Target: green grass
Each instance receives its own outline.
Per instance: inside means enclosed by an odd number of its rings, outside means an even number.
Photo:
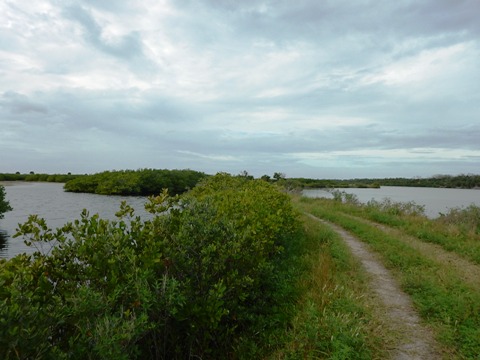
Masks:
[[[408,211],[416,208],[410,203],[404,204],[387,202],[379,203],[374,203],[370,206],[344,203],[327,199],[305,199],[301,200],[305,207],[313,201],[318,206],[327,209],[364,218],[382,224],[396,228],[407,234],[418,238],[424,241],[442,246],[445,250],[454,252],[463,257],[475,263],[480,265],[480,233],[478,229],[478,223],[480,219],[478,215],[478,208],[472,206],[463,210],[453,209],[447,214],[439,218],[432,220],[415,211]]]
[[[369,294],[366,278],[357,261],[353,259],[347,247],[339,237],[326,226],[311,218],[302,216],[304,226],[303,237],[303,253],[298,259],[302,270],[296,283],[298,295],[293,311],[293,317],[288,325],[269,337],[275,339],[276,344],[265,358],[273,359],[385,359],[385,345],[388,341],[384,331],[380,331],[382,325],[376,319]]]
[[[480,354],[480,289],[474,288],[463,282],[456,273],[456,269],[448,263],[439,263],[428,258],[402,241],[401,237],[386,233],[372,225],[348,215],[362,215],[363,208],[326,200],[320,200],[302,199],[301,203],[304,210],[335,223],[343,227],[368,244],[382,256],[385,264],[399,280],[403,288],[412,298],[423,320],[430,324],[437,334],[437,339],[443,346],[444,353],[453,358],[474,358]],[[381,222],[395,227],[411,235],[418,234],[419,223],[414,221],[408,223],[407,218],[400,215],[395,219],[393,215],[385,214],[385,218],[392,220]],[[444,228],[433,221],[423,218],[423,227],[429,231],[430,236],[437,238],[447,238],[444,242],[453,243],[455,239],[450,239],[447,234],[443,233]],[[466,245],[470,243],[466,241],[462,244],[453,248],[462,255],[470,254]],[[365,217],[380,222],[380,217],[374,218],[368,213]],[[425,236],[418,236],[421,240],[425,240]]]

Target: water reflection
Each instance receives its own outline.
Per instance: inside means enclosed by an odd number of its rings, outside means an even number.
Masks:
[[[5,252],[6,254],[8,242],[7,240],[8,236],[6,232],[2,230],[0,230],[0,258],[4,257]]]

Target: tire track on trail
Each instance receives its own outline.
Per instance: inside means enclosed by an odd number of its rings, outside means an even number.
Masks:
[[[418,251],[424,256],[442,266],[442,264],[448,264],[448,267],[455,268],[455,273],[461,280],[474,289],[480,288],[480,265],[476,264],[462,256],[457,254],[454,252],[445,250],[441,245],[424,241],[413,236],[405,234],[401,231],[395,228],[366,219],[351,215],[345,215],[356,221],[359,221],[374,227],[382,231],[386,234],[395,236],[398,239]]]
[[[359,259],[363,266],[370,276],[371,287],[383,304],[388,323],[401,334],[399,341],[392,351],[392,359],[398,360],[415,359],[426,359],[433,360],[442,358],[437,349],[438,347],[430,330],[422,325],[419,315],[414,308],[410,297],[404,292],[401,289],[397,282],[385,267],[368,248],[368,246],[339,226],[332,223],[316,217],[311,214],[306,214],[310,217],[327,225],[340,235],[351,250],[352,254]]]

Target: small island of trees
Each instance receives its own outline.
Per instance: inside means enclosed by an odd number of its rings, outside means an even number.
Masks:
[[[175,195],[180,194],[194,187],[199,181],[208,176],[204,173],[192,170],[174,170],[142,169],[139,170],[106,171],[90,175],[79,176],[65,183],[64,189],[69,192],[73,192],[92,193],[106,195],[129,195],[138,196],[157,195],[161,193],[163,189],[167,189],[170,195]]]

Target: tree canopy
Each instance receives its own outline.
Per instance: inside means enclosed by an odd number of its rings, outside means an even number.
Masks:
[[[81,176],[67,182],[64,187],[65,190],[71,192],[80,192],[93,193],[107,195],[157,195],[161,193],[163,189],[167,189],[170,195],[180,194],[192,188],[202,179],[208,176],[204,173],[192,170],[141,169],[141,170],[106,171],[90,175]]]

